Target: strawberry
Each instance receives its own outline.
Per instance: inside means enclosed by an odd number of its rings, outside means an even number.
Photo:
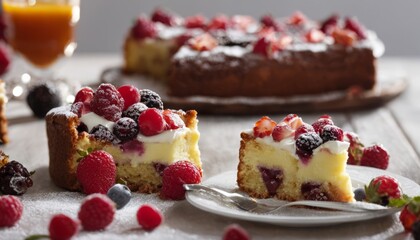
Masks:
[[[285,122],[281,122],[274,127],[272,134],[273,140],[276,142],[280,142],[280,141],[293,135],[295,131],[286,123]]]
[[[357,34],[358,39],[366,39],[367,37],[366,29],[364,27],[356,18],[351,18],[349,17],[345,19],[345,24],[344,28],[352,31]]]
[[[92,152],[83,158],[78,164],[76,174],[77,174],[77,178],[82,187],[84,194],[101,193],[105,194],[114,184],[116,177],[116,166],[112,156],[108,153],[102,150],[97,150]]]
[[[163,117],[166,123],[165,130],[173,130],[184,127],[185,125],[184,121],[181,119],[179,115],[175,113],[168,109],[163,111]]]
[[[205,33],[192,38],[188,41],[188,45],[193,49],[197,51],[207,51],[211,50],[217,46],[218,44],[216,39],[209,34],[207,33]]]
[[[395,178],[386,175],[382,175],[372,179],[368,186],[365,186],[366,197],[366,201],[369,202],[379,204],[386,206],[389,203],[390,199],[399,199],[402,195],[401,189],[398,182]]]
[[[263,36],[255,42],[253,49],[253,53],[256,53],[264,56],[270,58],[273,56],[273,44],[275,40],[274,36],[270,34],[271,35],[267,35]]]
[[[253,129],[254,137],[257,137],[262,138],[271,135],[272,132],[274,128],[277,124],[267,116],[264,116],[258,120],[255,124]]]
[[[305,38],[307,42],[312,43],[317,43],[322,42],[325,38],[325,34],[321,31],[317,29],[311,29],[305,34]]]
[[[366,166],[373,167],[381,169],[387,169],[389,162],[389,157],[390,157],[388,152],[383,146],[379,145],[372,145],[374,146],[367,147],[363,149],[363,154],[360,161],[360,165],[362,166]]]
[[[288,125],[294,130],[298,129],[298,128],[304,124],[304,123],[300,117],[297,116],[299,115],[293,114],[289,114],[281,121],[284,122]]]
[[[239,225],[237,224],[232,224],[228,226],[227,226],[224,232],[223,236],[223,240],[249,240],[250,238],[250,237],[247,231]]]
[[[49,225],[49,235],[51,240],[69,240],[78,233],[79,229],[80,222],[72,219],[64,214],[55,214],[51,219]]]
[[[89,231],[96,231],[104,229],[110,224],[112,223],[116,210],[115,203],[105,195],[95,193],[97,194],[92,194],[85,198],[82,204],[78,213],[78,217],[82,225],[84,230]]]
[[[331,33],[332,36],[335,42],[335,43],[346,46],[352,46],[355,42],[357,38],[357,36],[353,31],[349,30],[342,29],[338,28],[334,28]]]
[[[307,23],[307,18],[302,12],[298,11],[297,11],[288,19],[288,23],[294,25],[301,25],[305,23],[306,21]]]
[[[334,28],[338,25],[339,16],[336,14],[334,14],[328,18],[324,21],[322,22],[320,30],[324,33],[329,35]]]
[[[23,206],[22,203],[19,198],[16,197],[11,195],[6,195],[4,196],[0,196],[0,228],[7,227],[11,227],[15,225],[20,219],[22,215],[23,210]]]
[[[260,20],[261,23],[264,27],[271,28],[275,31],[280,31],[281,29],[280,25],[278,23],[273,17],[272,15],[268,14],[269,15],[264,15]]]

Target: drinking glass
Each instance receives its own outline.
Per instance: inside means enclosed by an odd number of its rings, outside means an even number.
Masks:
[[[5,79],[9,96],[16,98],[24,96],[30,86],[47,82],[54,85],[61,91],[62,95],[68,97],[70,92],[77,88],[78,84],[75,80],[71,81],[70,80],[57,78],[54,74],[54,70],[58,62],[63,56],[70,57],[73,53],[76,47],[74,34],[75,26],[80,17],[80,0],[2,0],[3,11],[6,24],[6,38],[15,53],[15,57],[13,61],[13,69]]]

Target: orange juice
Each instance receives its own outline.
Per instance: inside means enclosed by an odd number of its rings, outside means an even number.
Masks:
[[[63,54],[66,47],[73,42],[74,34],[74,23],[72,23],[73,6],[67,5],[40,3],[31,6],[19,4],[14,4],[3,1],[3,9],[6,16],[6,21],[8,29],[8,33],[7,37],[9,42],[16,52],[20,53],[29,61],[33,64],[39,67],[46,67],[52,64]]]

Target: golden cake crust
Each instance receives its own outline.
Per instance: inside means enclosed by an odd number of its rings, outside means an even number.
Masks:
[[[8,124],[6,116],[6,108],[7,98],[5,97],[1,98],[0,99],[0,144],[5,144],[9,142],[8,131]],[[2,80],[0,80],[1,92],[5,92],[4,85],[4,81]]]

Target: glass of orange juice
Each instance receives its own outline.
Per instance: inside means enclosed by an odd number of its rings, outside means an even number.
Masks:
[[[19,97],[25,94],[29,86],[45,82],[50,82],[57,85],[64,85],[68,88],[69,81],[61,79],[55,79],[52,70],[56,62],[64,56],[71,56],[76,47],[74,32],[75,32],[75,26],[80,17],[80,0],[2,0],[4,14],[7,26],[6,35],[6,39],[18,57],[24,59],[23,63],[17,76],[12,76],[8,88],[11,89],[12,97]]]

